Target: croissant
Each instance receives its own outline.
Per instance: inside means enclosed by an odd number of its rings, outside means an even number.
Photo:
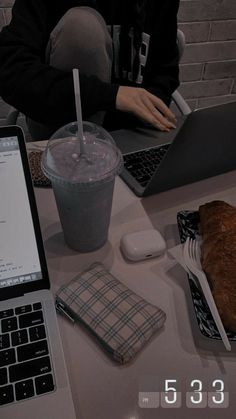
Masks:
[[[225,328],[236,333],[236,208],[222,201],[213,201],[199,207],[200,222],[199,227],[200,233],[202,237],[201,256],[202,266],[209,282],[216,305]]]

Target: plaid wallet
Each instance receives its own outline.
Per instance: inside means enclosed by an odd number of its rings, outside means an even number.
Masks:
[[[82,324],[96,337],[102,346],[113,358],[117,362],[124,364],[131,360],[152,336],[156,331],[162,327],[166,319],[166,314],[159,308],[151,304],[124,285],[99,263],[94,263],[86,270],[67,284],[61,287],[56,294],[56,307],[59,312],[68,316],[72,320]]]

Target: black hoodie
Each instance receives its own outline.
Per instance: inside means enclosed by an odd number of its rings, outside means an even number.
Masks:
[[[61,71],[45,63],[45,52],[51,31],[66,11],[74,6],[87,5],[96,7],[103,16],[108,25],[121,25],[124,13],[121,8],[122,0],[99,0],[95,1],[67,0],[16,0],[12,10],[12,19],[9,25],[3,28],[0,34],[0,94],[4,100],[32,119],[45,124],[57,124],[62,125],[75,119],[75,110],[72,72]],[[176,18],[180,0],[147,0],[146,17],[144,31],[149,39],[149,50],[141,82],[137,83],[130,83],[126,80],[113,79],[111,84],[102,82],[95,76],[80,75],[82,108],[84,119],[97,111],[115,109],[115,101],[119,84],[130,84],[142,86],[156,95],[169,104],[171,94],[178,85],[178,50],[176,44],[176,37],[177,25]]]

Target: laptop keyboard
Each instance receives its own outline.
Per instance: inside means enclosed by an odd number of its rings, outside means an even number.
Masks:
[[[0,406],[17,401],[22,400],[46,393],[54,390],[54,383],[44,321],[41,302],[37,303],[31,304],[11,309],[0,311]]]
[[[145,187],[152,177],[164,156],[169,148],[170,144],[166,144],[161,146],[143,150],[123,155],[125,169],[131,174],[142,187]]]

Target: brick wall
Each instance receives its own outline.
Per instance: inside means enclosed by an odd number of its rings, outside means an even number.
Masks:
[[[186,45],[180,68],[181,86],[179,90],[192,108],[208,106],[229,101],[236,100],[236,0],[181,0],[181,3],[178,17],[179,21],[179,26],[185,34],[186,38]]]
[[[236,100],[236,0],[181,0],[180,8],[178,17],[180,29],[182,29],[186,37],[186,48],[181,62],[180,71],[181,86],[179,90],[192,108],[208,106],[228,101]],[[0,0],[0,29],[4,25],[9,22],[11,15],[11,10],[14,0]],[[8,111],[8,106],[0,98],[0,124],[4,123],[5,118]]]

